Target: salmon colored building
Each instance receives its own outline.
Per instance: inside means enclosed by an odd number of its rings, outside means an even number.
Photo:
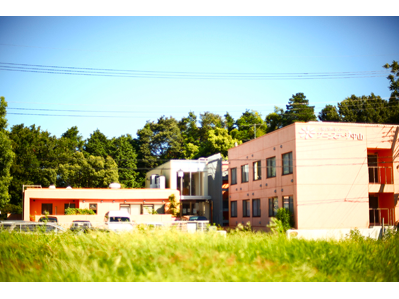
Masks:
[[[172,221],[172,215],[168,214],[169,196],[174,194],[176,200],[180,201],[180,191],[173,189],[102,189],[98,188],[84,189],[56,188],[41,188],[39,185],[34,188],[28,186],[24,191],[23,210],[23,220],[30,221],[38,221],[47,211],[50,216],[56,216],[59,223],[69,223],[75,220],[90,220],[93,225],[97,226],[104,223],[104,218],[106,213],[111,210],[127,210],[131,215],[131,219],[137,223],[154,222],[161,222]],[[96,215],[65,215],[65,209],[69,208],[91,209]],[[151,215],[154,210],[159,214]]]
[[[399,145],[398,138],[399,126],[390,125],[342,123],[309,122],[307,123],[296,123],[230,149],[228,153],[229,163],[229,196],[230,214],[229,225],[233,227],[240,223],[250,222],[254,228],[265,229],[271,217],[275,216],[278,208],[284,207],[290,210],[293,215],[296,229],[331,229],[366,228],[393,224],[399,220]]]

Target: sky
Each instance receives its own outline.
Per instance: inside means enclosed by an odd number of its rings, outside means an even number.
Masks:
[[[26,126],[36,125],[58,137],[72,126],[76,126],[85,140],[97,128],[109,138],[130,134],[134,137],[147,121],[155,121],[162,116],[173,117],[179,120],[191,111],[198,116],[207,111],[223,115],[228,111],[236,120],[247,110],[256,110],[265,118],[276,106],[284,108],[293,94],[300,92],[305,94],[311,106],[315,106],[316,115],[328,104],[335,105],[353,94],[357,96],[375,94],[387,99],[390,94],[386,70],[381,66],[399,59],[399,17],[255,17],[140,17],[28,17],[1,16],[0,21],[0,96],[4,96],[8,104],[8,128],[22,123]],[[85,75],[75,75],[76,70]],[[347,72],[357,72],[355,77]],[[62,72],[51,73],[56,69]],[[124,72],[123,76],[114,74]]]

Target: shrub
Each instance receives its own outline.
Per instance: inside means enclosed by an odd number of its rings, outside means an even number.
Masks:
[[[286,229],[285,229],[282,221],[274,217],[272,217],[270,221],[270,224],[266,226],[270,228],[272,233],[279,234],[284,234],[286,231]]]
[[[281,209],[278,209],[276,216],[277,219],[281,221],[284,231],[284,232],[291,228],[293,225],[292,220],[292,216],[288,210],[284,208],[279,208]]]
[[[69,208],[65,209],[65,215],[95,215],[95,212],[93,210],[89,209],[72,208]]]

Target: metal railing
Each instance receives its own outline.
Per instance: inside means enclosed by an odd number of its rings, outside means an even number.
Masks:
[[[375,226],[382,226],[382,224],[387,225],[395,225],[395,209],[391,208],[392,209],[386,208],[370,208],[369,211],[369,215],[370,227]]]
[[[378,184],[393,184],[393,176],[392,167],[388,166],[370,166],[368,167],[369,175],[369,183]]]

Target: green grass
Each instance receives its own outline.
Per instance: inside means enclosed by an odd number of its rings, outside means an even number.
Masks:
[[[284,237],[262,233],[243,232],[232,234],[228,234],[226,238],[213,234],[193,234],[157,231],[145,232],[123,233],[125,234],[95,233],[76,235],[68,233],[59,235],[45,234],[36,234],[0,233],[0,281],[399,281],[399,235],[379,241],[363,239],[358,237],[341,241],[324,241],[288,240]]]

